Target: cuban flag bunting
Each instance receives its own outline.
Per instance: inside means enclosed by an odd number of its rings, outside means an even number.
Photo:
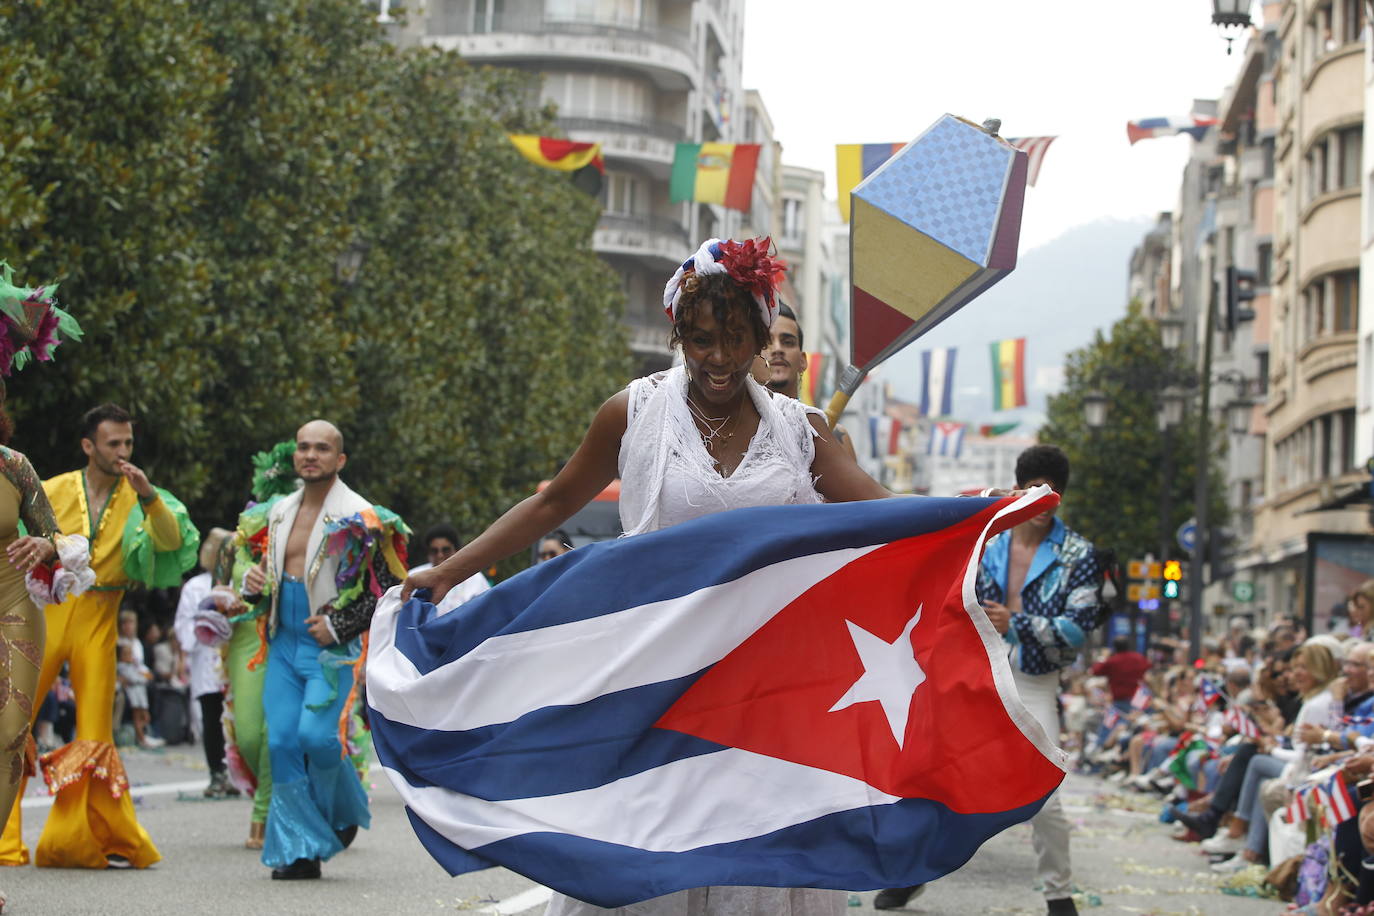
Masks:
[[[956,458],[960,458],[965,430],[965,423],[941,421],[933,424],[926,454]]]
[[[1326,794],[1329,799],[1329,809],[1331,813],[1331,827],[1355,816],[1357,811],[1352,801],[1342,772],[1338,770],[1326,784]]]
[[[1133,145],[1140,140],[1172,136],[1182,133],[1187,133],[1195,140],[1201,140],[1209,128],[1217,123],[1218,119],[1212,116],[1190,115],[1184,116],[1146,118],[1128,122],[1127,127],[1129,145]]]
[[[920,406],[921,414],[926,417],[948,416],[953,412],[952,401],[953,397],[956,348],[950,347],[922,351],[922,366],[923,382]]]
[[[1307,821],[1309,816],[1307,795],[1308,789],[1296,789],[1290,802],[1287,807],[1287,818],[1289,823],[1295,825],[1301,824]]]
[[[453,875],[500,864],[581,901],[612,909],[686,888],[720,885],[871,889],[927,883],[962,866],[989,837],[1035,814],[1064,778],[1065,757],[1018,700],[1004,643],[977,603],[974,578],[986,539],[1053,506],[1058,499],[1044,486],[1017,498],[899,498],[857,503],[751,508],[710,515],[657,532],[583,547],[522,573],[443,616],[417,598],[401,604],[397,588],[380,599],[371,629],[366,692],[376,751],[427,851]]]
[[[1131,706],[1136,709],[1142,711],[1146,710],[1151,704],[1153,699],[1153,695],[1149,688],[1142,682],[1138,687],[1130,702]]]
[[[1250,717],[1236,707],[1231,707],[1226,711],[1223,722],[1244,738],[1258,738],[1260,734],[1258,727]]]

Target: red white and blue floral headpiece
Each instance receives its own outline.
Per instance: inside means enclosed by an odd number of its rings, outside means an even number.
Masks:
[[[765,327],[771,327],[779,311],[778,302],[775,293],[785,269],[785,262],[769,254],[772,239],[765,237],[760,239],[749,239],[741,243],[732,240],[710,239],[703,243],[696,253],[679,267],[665,286],[663,301],[666,313],[670,321],[675,321],[684,283],[688,277],[725,273],[750,293],[759,309]]]

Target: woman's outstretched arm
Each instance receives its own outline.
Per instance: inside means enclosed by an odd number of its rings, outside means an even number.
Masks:
[[[620,444],[627,425],[628,391],[622,390],[604,403],[598,411],[576,452],[545,489],[521,501],[489,526],[484,532],[438,566],[410,576],[404,583],[402,597],[407,599],[416,588],[429,588],[432,592],[431,599],[436,605],[452,587],[531,544],[540,537],[561,526],[617,477]]]

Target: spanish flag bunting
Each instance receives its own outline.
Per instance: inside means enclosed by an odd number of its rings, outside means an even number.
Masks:
[[[576,142],[570,140],[529,135],[508,135],[511,141],[526,159],[541,167],[568,172],[575,172],[589,165],[604,175],[605,169],[600,143]]]
[[[998,411],[1027,406],[1024,379],[1025,338],[1014,338],[991,343],[991,357],[993,373],[993,409]]]
[[[670,179],[670,200],[674,203],[689,201],[716,204],[746,212],[750,209],[755,173],[760,150],[760,144],[699,143],[677,143]]]
[[[806,370],[801,379],[799,394],[800,400],[807,406],[817,407],[821,399],[820,384],[824,355],[820,352],[807,352],[806,357]]]

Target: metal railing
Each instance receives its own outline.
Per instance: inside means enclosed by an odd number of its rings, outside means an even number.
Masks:
[[[457,33],[480,34],[491,32],[513,33],[557,34],[596,37],[605,37],[652,42],[669,46],[689,54],[691,50],[690,33],[685,30],[664,26],[637,24],[615,20],[588,18],[555,18],[546,16],[513,13],[493,17],[489,30],[484,23],[464,23]]]
[[[595,131],[628,132],[646,134],[669,141],[677,142],[685,139],[685,130],[678,124],[647,118],[625,115],[611,118],[581,117],[577,116],[563,117],[556,119],[559,126],[568,131],[580,130]]]
[[[686,229],[676,220],[662,217],[642,215],[626,215],[606,213],[602,215],[597,228],[610,231],[632,232],[661,234],[669,236],[686,248],[688,241]]]

